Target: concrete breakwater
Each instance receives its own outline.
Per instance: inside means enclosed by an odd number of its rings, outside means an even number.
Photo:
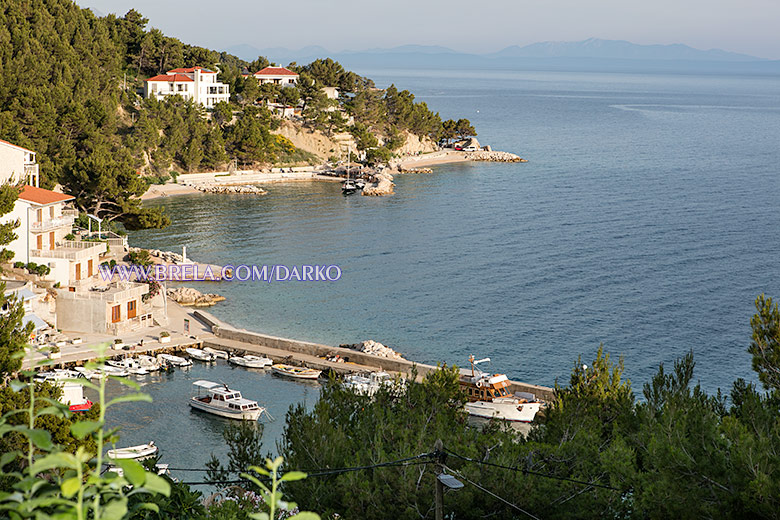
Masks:
[[[436,366],[413,362],[402,358],[380,357],[350,349],[272,336],[234,328],[222,322],[206,311],[196,310],[192,313],[198,320],[210,327],[215,338],[204,339],[204,346],[222,349],[240,350],[267,355],[275,360],[290,358],[301,361],[312,368],[325,369],[331,368],[339,372],[356,371],[360,369],[380,370],[405,374],[409,374],[415,367],[420,377],[438,369]],[[514,381],[510,381],[510,392],[529,392],[548,402],[553,399],[553,388]],[[336,355],[350,362],[349,364],[330,362],[322,358]]]

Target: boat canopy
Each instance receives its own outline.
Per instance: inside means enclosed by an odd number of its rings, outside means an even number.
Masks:
[[[219,387],[224,388],[224,384],[203,380],[199,380],[194,382],[193,381],[193,386],[196,386],[201,387],[207,389],[213,389]]]

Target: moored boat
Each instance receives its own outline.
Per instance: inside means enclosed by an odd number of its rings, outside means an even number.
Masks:
[[[345,375],[342,384],[343,387],[359,395],[373,396],[380,388],[385,387],[391,388],[395,386],[397,390],[402,390],[405,386],[405,381],[401,379],[397,381],[389,374],[383,371],[379,372],[370,372],[368,375],[356,374]]]
[[[157,358],[162,360],[170,365],[182,367],[193,365],[190,360],[177,356],[169,354],[158,354]]]
[[[97,369],[102,375],[107,376],[121,377],[125,377],[129,376],[129,372],[127,370],[117,367],[109,365],[105,365]]]
[[[531,394],[513,395],[508,392],[509,380],[505,374],[488,374],[479,369],[476,365],[491,361],[487,358],[475,361],[473,354],[469,359],[471,366],[471,375],[461,375],[459,383],[468,397],[468,401],[465,406],[466,411],[472,416],[486,419],[498,419],[507,421],[531,423],[543,405]]]
[[[108,450],[106,455],[110,459],[144,459],[153,456],[158,452],[158,448],[152,440],[149,443],[130,447]]]
[[[84,379],[86,376],[76,370],[64,369],[53,369],[55,370],[44,372],[40,372],[35,375],[34,379],[38,381],[59,381],[67,379]]]
[[[189,356],[190,358],[205,362],[210,362],[216,359],[215,355],[200,349],[190,347],[185,349],[185,351]]]
[[[209,353],[213,355],[217,358],[228,360],[229,356],[227,352],[220,350],[214,349],[210,347],[205,347],[204,346],[203,351]]]
[[[223,417],[240,420],[247,420],[256,421],[265,410],[255,401],[243,398],[240,392],[229,388],[224,384],[202,380],[194,381],[193,386],[197,388],[197,395],[191,397],[189,404],[193,408]]]
[[[73,370],[79,373],[81,377],[88,379],[99,379],[104,376],[100,371],[96,370],[91,370],[81,366],[73,367]]]
[[[231,356],[229,359],[229,363],[248,368],[264,368],[273,364],[272,360],[268,358],[251,355],[247,355],[243,356]]]
[[[150,372],[141,366],[138,360],[129,357],[118,360],[107,360],[106,363],[108,366],[117,368],[125,370],[129,373],[135,375],[145,375]]]
[[[152,356],[144,355],[139,355],[137,359],[140,366],[150,372],[159,371],[162,365],[160,361]]]
[[[298,379],[305,379],[309,380],[316,379],[320,376],[321,370],[312,369],[303,367],[298,367],[285,364],[275,364],[271,366],[272,372],[277,375]]]

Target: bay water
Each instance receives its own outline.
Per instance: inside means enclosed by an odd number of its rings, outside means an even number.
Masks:
[[[210,311],[235,326],[271,334],[335,345],[375,339],[420,362],[466,365],[469,354],[492,359],[493,369],[518,380],[545,385],[566,381],[579,355],[588,364],[601,342],[612,356],[625,358],[625,374],[638,391],[658,368],[693,350],[697,364],[696,375],[706,390],[727,389],[736,377],[755,381],[748,349],[753,302],[760,292],[780,297],[778,214],[780,203],[780,78],[535,72],[457,71],[361,71],[383,86],[393,83],[412,92],[445,118],[467,117],[476,126],[481,144],[521,155],[530,162],[511,164],[465,163],[434,167],[434,174],[396,175],[396,194],[390,197],[342,197],[338,183],[304,182],[268,185],[268,196],[195,195],[160,199],[174,221],[168,229],[132,232],[131,245],[178,251],[185,245],[191,258],[214,264],[336,264],[343,274],[338,282],[230,282],[186,284],[228,298]],[[177,427],[176,434],[192,443],[219,442],[199,416],[194,424]],[[305,396],[299,391],[269,393],[283,408]],[[184,392],[184,388],[164,381],[148,385],[164,396]],[[127,429],[133,419],[116,412],[115,420]],[[260,395],[267,376],[256,376]],[[170,414],[190,414],[185,405]]]

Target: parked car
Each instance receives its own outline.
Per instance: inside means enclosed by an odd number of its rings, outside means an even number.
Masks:
[[[462,151],[470,152],[474,152],[479,150],[479,148],[475,146],[471,145],[473,146],[468,146],[462,149]]]

